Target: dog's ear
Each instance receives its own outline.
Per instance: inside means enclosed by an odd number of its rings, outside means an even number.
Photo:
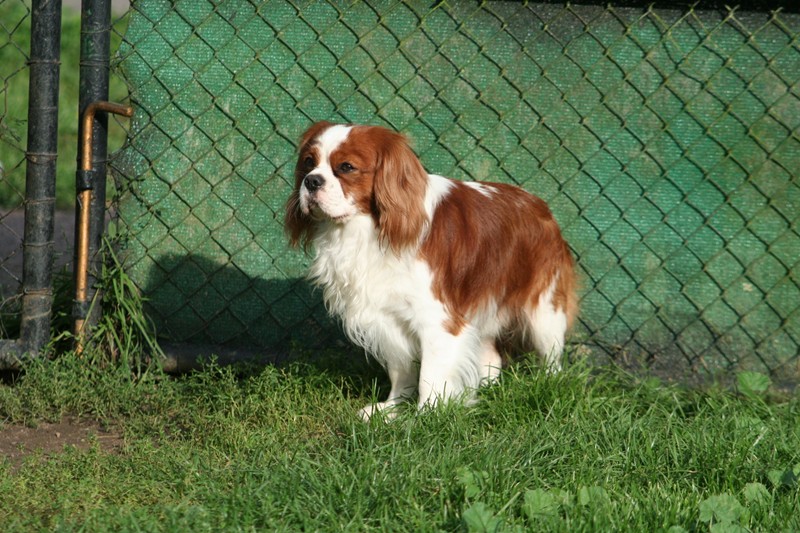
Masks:
[[[289,239],[289,242],[292,247],[297,247],[301,240],[306,248],[313,235],[313,226],[310,217],[302,213],[300,206],[298,189],[296,187],[291,193],[285,204],[284,229]]]
[[[417,245],[428,220],[424,205],[428,176],[421,163],[402,135],[383,128],[375,128],[375,138],[380,147],[377,167],[375,171],[373,186],[373,216],[376,218],[381,241],[397,253],[407,247]]]
[[[290,245],[295,247],[302,241],[305,248],[313,237],[314,224],[310,217],[301,212],[299,198],[299,190],[305,175],[301,161],[314,139],[333,124],[325,121],[319,121],[310,126],[301,136],[298,143],[299,155],[295,168],[294,177],[295,181],[293,189],[285,205],[284,228],[289,238]]]

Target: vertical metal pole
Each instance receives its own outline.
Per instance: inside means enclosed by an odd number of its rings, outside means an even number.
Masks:
[[[107,141],[108,117],[106,113],[93,114],[91,138],[91,165],[92,171],[90,180],[78,180],[76,186],[79,208],[76,212],[76,243],[79,237],[77,231],[81,226],[79,218],[85,203],[89,202],[90,231],[88,237],[88,271],[85,300],[81,305],[76,305],[73,313],[76,321],[89,326],[96,322],[98,306],[94,306],[92,316],[88,316],[89,303],[102,297],[97,293],[96,282],[101,260],[98,256],[105,224]],[[82,0],[79,116],[83,117],[92,102],[108,100],[109,84],[110,33],[111,19],[110,0]],[[85,150],[83,143],[78,144],[78,162],[83,159]],[[79,128],[79,140],[85,136],[83,120]],[[76,265],[78,257],[76,248]]]
[[[97,112],[103,112],[117,114],[129,117],[133,115],[133,107],[104,101],[90,103],[81,118],[82,134],[80,141],[82,149],[81,157],[76,175],[76,186],[80,192],[77,199],[78,203],[75,246],[76,254],[74,270],[75,278],[75,309],[74,332],[77,339],[76,352],[81,353],[84,347],[86,319],[91,301],[87,297],[89,288],[88,279],[89,279],[90,239],[93,229],[91,221],[91,209],[86,207],[91,207],[93,183],[98,179],[92,166],[94,140],[92,136],[92,128]]]
[[[61,0],[33,0],[31,38],[27,162],[24,241],[23,248],[23,305],[20,338],[25,351],[32,355],[44,348],[50,336],[50,320],[52,301],[52,276],[58,117],[59,72],[60,68]]]

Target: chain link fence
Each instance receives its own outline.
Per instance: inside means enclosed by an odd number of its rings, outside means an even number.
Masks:
[[[800,15],[788,11],[638,7],[504,2],[357,2],[138,0],[117,57],[136,109],[127,148],[114,163],[122,196],[119,205],[129,271],[148,299],[148,309],[163,336],[180,342],[256,346],[272,354],[294,347],[317,348],[343,343],[336,324],[327,317],[320,299],[303,280],[309,258],[287,247],[281,225],[283,205],[291,187],[296,139],[315,120],[381,124],[407,133],[428,170],[458,178],[515,183],[548,200],[573,249],[583,276],[581,319],[573,338],[578,356],[587,352],[676,377],[753,368],[796,383],[800,374],[800,283],[798,279],[800,190]]]

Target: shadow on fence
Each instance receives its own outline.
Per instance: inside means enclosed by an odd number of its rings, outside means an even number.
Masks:
[[[262,360],[275,362],[286,360],[292,350],[298,348],[347,346],[342,336],[337,334],[338,326],[326,313],[319,291],[315,291],[306,280],[297,278],[271,279],[250,276],[234,265],[226,264],[195,254],[178,255],[168,254],[156,258],[142,286],[143,293],[150,295],[146,305],[156,319],[156,326],[160,334],[170,342],[190,342],[223,348],[218,356],[235,348],[249,347],[254,354],[261,353]],[[269,348],[259,351],[258,346]]]

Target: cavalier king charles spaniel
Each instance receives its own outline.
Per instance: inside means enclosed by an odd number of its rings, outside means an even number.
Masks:
[[[347,336],[374,356],[387,371],[392,386],[387,400],[366,406],[359,412],[364,420],[386,409],[386,416],[394,416],[390,409],[417,393],[420,409],[451,398],[471,396],[481,383],[498,378],[505,353],[538,351],[550,372],[560,371],[566,333],[577,313],[574,266],[570,251],[545,201],[516,187],[498,183],[458,181],[427,173],[403,135],[381,127],[318,122],[301,137],[293,190],[286,206],[285,225],[291,244],[311,245],[315,253],[309,277],[321,289],[328,310],[341,318]]]

